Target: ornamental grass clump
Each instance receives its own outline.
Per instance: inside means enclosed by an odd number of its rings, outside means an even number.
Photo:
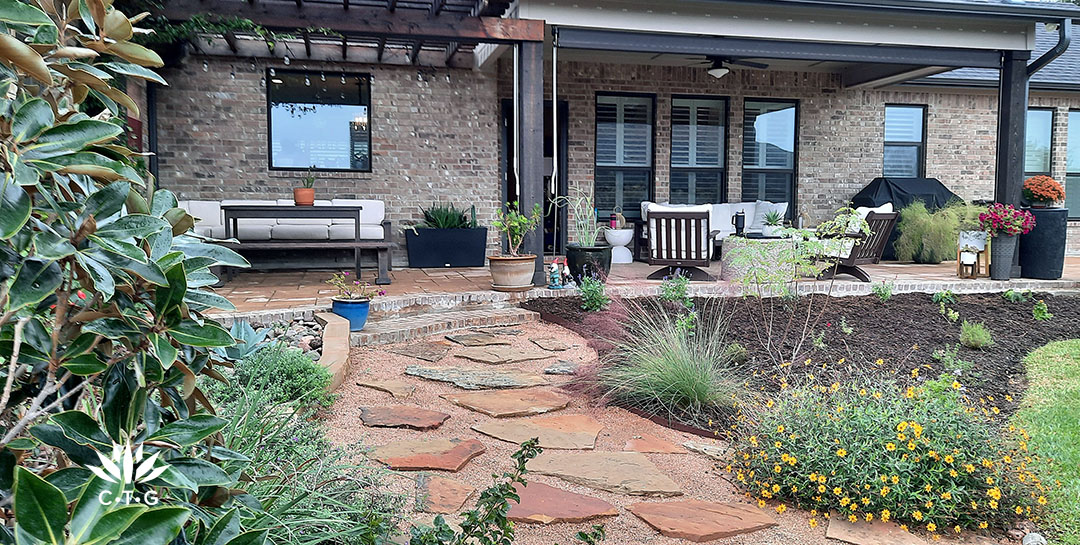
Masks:
[[[727,467],[738,484],[757,499],[761,507],[774,500],[779,511],[791,504],[810,511],[812,527],[830,511],[851,521],[895,521],[913,530],[924,530],[934,534],[955,534],[970,530],[1007,529],[1019,518],[1039,520],[1047,489],[1031,469],[1039,458],[1028,450],[1029,434],[1013,426],[1001,431],[981,412],[967,404],[960,384],[947,377],[916,387],[903,387],[891,382],[859,382],[828,386],[812,385],[784,391],[752,420],[741,426],[741,437],[733,443],[735,461]]]
[[[630,303],[624,325],[627,331],[626,340],[613,341],[614,348],[604,359],[604,366],[598,373],[599,384],[605,395],[620,404],[672,420],[704,427],[712,427],[736,414],[744,392],[743,383],[750,374],[744,367],[745,358],[726,338],[727,324],[720,320],[703,320],[692,328],[685,327],[680,321],[680,314],[667,312],[662,305],[654,303]]]

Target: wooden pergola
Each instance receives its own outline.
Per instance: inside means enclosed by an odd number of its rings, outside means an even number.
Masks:
[[[269,48],[260,36],[228,31],[209,45],[199,44],[201,52],[246,58],[291,56],[299,60],[453,67],[474,67],[472,51],[481,44],[514,46],[517,58],[514,84],[517,109],[516,140],[520,186],[519,205],[522,210],[529,210],[543,199],[543,157],[544,21],[503,17],[512,2],[489,0],[168,0],[160,13],[172,21],[186,21],[197,15],[213,18],[244,18],[269,31],[295,36],[296,50],[287,41],[284,50]],[[542,234],[533,232],[525,241],[523,251],[537,255],[535,281],[543,284]],[[214,49],[218,40],[222,50]]]

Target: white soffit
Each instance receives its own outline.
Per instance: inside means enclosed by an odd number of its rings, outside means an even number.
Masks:
[[[975,19],[969,16],[953,18],[940,15],[914,16],[892,12],[877,14],[865,9],[848,11],[788,6],[780,8],[774,6],[695,1],[587,0],[519,0],[519,18],[544,19],[548,25],[766,39],[885,45],[930,46],[960,48],[1029,50],[1034,48],[1035,23],[1025,21],[1007,22]]]

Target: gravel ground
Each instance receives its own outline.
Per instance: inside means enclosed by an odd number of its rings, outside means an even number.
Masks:
[[[371,447],[398,440],[432,438],[474,438],[484,444],[486,452],[468,463],[461,471],[442,475],[463,481],[481,490],[492,482],[492,474],[510,470],[515,445],[474,432],[469,427],[490,417],[454,405],[438,396],[460,390],[449,384],[405,376],[402,371],[409,364],[427,364],[416,359],[391,353],[385,347],[353,348],[351,373],[338,392],[341,397],[326,414],[330,440],[340,445],[359,443]],[[578,542],[574,536],[578,530],[588,530],[592,524],[605,523],[607,530],[606,544],[620,545],[640,543],[671,544],[689,542],[662,536],[624,508],[639,501],[666,501],[613,494],[566,482],[554,477],[527,474],[526,479],[606,500],[618,508],[619,515],[587,522],[544,525],[519,523],[515,545],[571,545]],[[583,396],[576,395],[568,408],[551,414],[589,414],[605,425],[596,442],[597,451],[620,451],[627,440],[642,434],[649,434],[679,444],[688,441],[722,443],[671,430],[615,407],[591,405]],[[645,454],[649,459],[683,488],[684,497],[710,501],[750,502],[727,481],[711,460],[700,454]],[[799,545],[841,543],[825,538],[825,523],[813,530],[808,527],[808,514],[792,508],[780,515],[769,511],[779,525],[771,529],[716,541],[722,543],[754,545]],[[400,429],[364,427],[359,417],[361,405],[413,405],[448,413],[452,416],[438,429],[426,432]],[[556,325],[540,323],[520,326],[522,335],[509,337],[515,347],[534,348],[529,338],[545,336],[554,337],[575,346],[569,351],[553,353],[553,358],[509,365],[541,373],[543,368],[561,359],[588,364],[597,360],[596,352],[578,335]],[[414,384],[417,390],[407,399],[395,399],[390,394],[355,385],[362,375],[380,378],[399,378]],[[413,480],[418,472],[401,472],[387,479],[387,485],[394,491],[420,498]],[[435,336],[420,341],[442,341],[453,347],[449,355],[435,365],[469,365],[467,361],[453,356],[461,347]],[[415,511],[414,521],[431,521],[433,515]],[[548,375],[553,384],[564,383],[569,377]],[[466,509],[475,505],[478,492],[466,504]],[[455,522],[460,517],[448,516],[448,521]]]

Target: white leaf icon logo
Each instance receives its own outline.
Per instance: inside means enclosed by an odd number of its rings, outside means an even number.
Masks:
[[[165,464],[155,467],[159,459],[160,452],[155,453],[144,460],[144,454],[142,444],[133,453],[130,446],[114,444],[111,456],[107,457],[100,453],[96,453],[101,463],[101,467],[91,466],[86,467],[96,476],[111,483],[131,483],[148,482],[154,480],[167,470],[169,466]]]

